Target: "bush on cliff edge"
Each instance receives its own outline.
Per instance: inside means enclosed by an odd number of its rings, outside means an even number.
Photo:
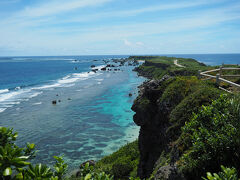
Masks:
[[[218,89],[211,86],[206,86],[202,85],[197,88],[197,90],[188,96],[183,100],[171,111],[170,116],[170,121],[171,125],[168,129],[167,132],[173,140],[175,140],[179,137],[181,133],[181,129],[185,124],[187,122],[192,118],[193,113],[197,113],[199,108],[203,105],[207,105],[211,103],[212,101],[213,100],[219,97],[221,92]]]
[[[211,105],[207,106],[202,106],[201,110],[196,114],[194,116],[182,129],[182,133],[181,138],[183,144],[187,149],[184,154],[178,162],[182,170],[189,179],[203,176],[207,171],[214,172],[218,172],[220,169],[220,164],[229,167],[235,167],[239,172],[240,168],[240,123],[240,97],[238,96],[230,97],[226,95],[221,95],[217,100],[213,101]]]

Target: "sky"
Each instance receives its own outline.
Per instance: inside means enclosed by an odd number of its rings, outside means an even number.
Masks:
[[[240,0],[135,0],[30,0],[0,0],[0,56],[16,56],[81,55],[107,55],[154,54],[193,54],[216,53],[240,53]]]

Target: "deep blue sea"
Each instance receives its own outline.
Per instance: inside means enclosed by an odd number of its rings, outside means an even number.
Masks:
[[[139,128],[133,124],[131,107],[138,91],[137,87],[145,80],[132,71],[133,67],[129,66],[125,66],[121,67],[121,71],[116,72],[112,71],[98,71],[97,73],[91,72],[91,64],[101,68],[105,64],[103,60],[109,60],[112,58],[124,58],[128,56],[66,56],[54,57],[0,57],[0,126],[12,127],[19,133],[18,144],[21,146],[28,142],[35,143],[39,151],[36,158],[36,162],[52,164],[54,155],[64,155],[64,159],[70,164],[72,168],[78,167],[83,161],[91,159],[98,159],[116,150],[121,146],[136,139],[138,136]],[[209,65],[232,64],[240,64],[240,54],[208,54],[204,55],[167,55],[170,56],[194,58]],[[52,105],[53,100],[57,101],[57,105]],[[129,97],[130,92],[134,96]]]

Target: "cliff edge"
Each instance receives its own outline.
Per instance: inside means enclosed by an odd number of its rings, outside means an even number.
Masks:
[[[202,68],[206,68],[206,66],[193,60],[186,59],[191,63],[195,63],[196,67],[183,69],[170,64],[175,58],[171,58],[166,64],[164,56],[162,61],[159,59],[150,58],[150,60],[144,57],[145,63],[134,70],[140,75],[147,77],[149,80],[143,83],[139,88],[139,94],[134,103],[132,109],[135,113],[133,119],[136,124],[141,127],[140,129],[138,142],[140,154],[140,159],[138,167],[138,176],[142,179],[147,178],[151,176],[155,179],[185,179],[183,174],[178,169],[177,162],[182,152],[177,142],[181,133],[181,128],[188,120],[192,115],[192,113],[197,111],[199,107],[210,103],[214,99],[219,96],[219,92],[212,83],[208,85],[204,82],[198,80],[196,76],[198,67]],[[186,64],[185,60],[183,64]]]

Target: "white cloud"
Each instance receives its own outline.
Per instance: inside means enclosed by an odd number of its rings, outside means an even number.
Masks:
[[[25,17],[31,17],[31,18],[35,17],[39,17],[52,15],[70,11],[80,8],[100,5],[112,1],[110,0],[69,0],[65,1],[61,0],[62,1],[56,0],[52,0],[54,1],[47,1],[47,4],[46,2],[41,4],[34,7],[27,7],[22,11],[17,15],[19,15]]]
[[[131,42],[126,39],[124,39],[124,45],[130,47],[134,48],[138,48],[144,46],[144,43],[142,42]]]
[[[219,3],[226,0],[203,0],[199,1],[191,2],[187,1],[183,1],[179,3],[174,3],[162,4],[164,3],[157,4],[153,6],[149,6],[144,8],[132,9],[127,10],[106,12],[101,13],[91,14],[84,16],[81,15],[81,16],[76,17],[76,16],[66,20],[60,20],[60,23],[75,22],[85,22],[94,20],[99,19],[105,18],[124,17],[135,16],[144,13],[149,13],[159,11],[176,10],[186,8],[196,7],[197,6],[210,4]]]
[[[144,43],[142,42],[136,42],[136,45],[139,46],[144,46]]]
[[[118,16],[131,16],[143,13],[159,11],[163,11],[176,9],[180,9],[192,7],[203,5],[210,4],[218,2],[220,2],[223,0],[202,0],[200,1],[191,2],[187,1],[181,1],[180,3],[176,3],[160,4],[156,4],[156,5],[143,8],[131,10],[124,11],[120,11],[115,13],[113,13],[113,15]]]
[[[129,41],[125,39],[124,38],[124,43],[126,46],[130,46],[131,48],[132,44],[130,41]]]

